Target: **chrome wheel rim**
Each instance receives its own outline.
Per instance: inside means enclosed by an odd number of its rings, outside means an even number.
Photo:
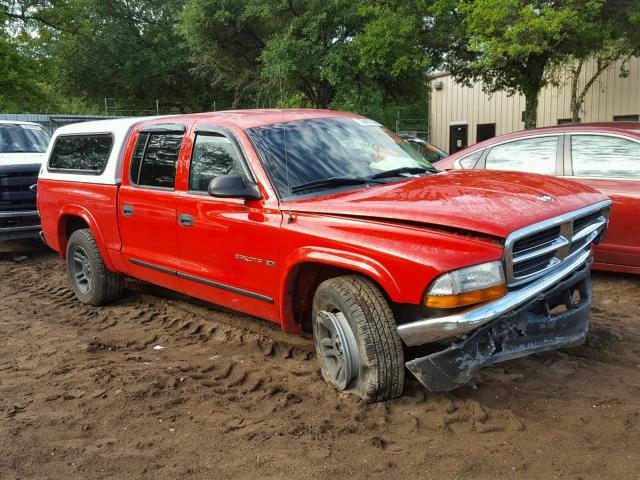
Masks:
[[[81,246],[74,246],[71,252],[71,270],[72,278],[78,290],[83,294],[87,294],[91,289],[93,277],[93,271],[90,259],[86,251]]]
[[[316,318],[316,336],[318,352],[330,380],[338,389],[345,390],[358,371],[359,367],[357,344],[349,323],[341,311],[331,312],[323,310],[319,312]]]

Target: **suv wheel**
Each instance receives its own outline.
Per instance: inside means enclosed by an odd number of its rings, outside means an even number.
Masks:
[[[114,301],[121,297],[124,286],[123,276],[107,270],[93,235],[88,228],[74,231],[69,239],[67,247],[67,267],[71,285],[76,295],[81,302],[97,306]]]
[[[376,285],[367,279],[357,276],[344,276],[327,280],[318,286],[313,303],[312,323],[315,346],[324,379],[335,386],[338,390],[355,394],[368,402],[383,401],[402,395],[404,380],[404,358],[402,344],[397,332],[396,324],[390,306]]]

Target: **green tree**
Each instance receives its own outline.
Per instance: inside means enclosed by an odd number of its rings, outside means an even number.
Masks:
[[[601,23],[599,27],[585,32],[582,37],[577,41],[569,59],[571,86],[571,102],[572,120],[575,124],[579,121],[585,98],[591,87],[602,74],[618,62],[621,62],[621,75],[625,75],[625,65],[632,57],[640,55],[640,35],[638,28],[640,21],[640,3],[636,0],[618,0],[606,2],[603,6]],[[584,64],[593,59],[596,63],[596,68],[590,77],[585,79],[584,84],[580,85],[580,79]]]
[[[407,54],[400,39],[422,29],[419,17],[402,7],[406,2],[398,0],[386,6],[394,8],[394,14],[382,20],[375,5],[342,0],[0,0],[0,11],[12,32],[23,32],[25,60],[42,66],[38,80],[62,107],[100,111],[107,97],[111,107],[133,110],[125,113],[140,113],[142,109],[153,109],[156,99],[160,100],[163,110],[190,111],[218,107],[307,106],[353,110],[389,122],[395,110],[427,109],[424,103],[426,61],[419,48]]]
[[[0,0],[0,110],[7,112],[19,113],[33,111],[47,111],[52,107],[54,95],[49,82],[49,73],[46,62],[42,61],[41,52],[38,47],[38,42],[34,40],[29,30],[20,27],[22,22],[15,20],[19,13],[20,4],[16,1]]]
[[[139,114],[144,110],[155,111],[156,99],[160,102],[162,111],[185,111],[205,110],[213,107],[215,90],[208,79],[198,74],[197,65],[191,62],[188,50],[175,30],[176,18],[185,4],[182,0],[0,0],[0,11],[13,31],[22,30],[37,49],[37,61],[47,65],[47,79],[61,104],[76,109],[87,102],[93,111],[103,111],[104,99],[108,97],[112,109],[126,109],[122,113]]]
[[[40,75],[37,64],[29,57],[21,53],[15,41],[0,32],[0,111],[20,113],[39,108],[47,103],[47,92],[45,86],[38,81]]]
[[[321,108],[345,108],[358,111],[380,111],[388,104],[400,102],[410,94],[419,99],[424,86],[424,67],[418,64],[412,69],[406,67],[384,70],[373,55],[374,48],[367,42],[358,42],[370,20],[370,12],[360,7],[360,3],[347,0],[246,0],[242,1],[220,0],[187,0],[178,28],[191,50],[193,56],[215,82],[228,88],[233,106],[311,106]]]
[[[353,82],[366,79],[358,77],[356,52],[353,46],[353,40],[361,27],[361,20],[353,3],[341,0],[314,0],[294,5],[284,24],[267,39],[259,57],[261,66],[260,78],[277,91],[280,87],[292,92],[301,92],[308,103],[315,108],[329,108],[339,92]]]
[[[599,50],[593,52],[585,56],[572,56],[569,60],[569,75],[571,84],[570,103],[570,107],[572,115],[572,122],[576,123],[580,122],[580,114],[583,108],[584,102],[587,94],[593,85],[604,72],[613,66],[616,62],[621,61],[621,70],[620,74],[624,76],[624,68],[627,63],[635,53],[627,48],[619,45],[619,42],[612,42]],[[581,75],[585,64],[588,60],[592,60],[596,62],[596,67],[590,77],[586,78],[584,84],[580,84]],[[564,73],[565,69],[560,70]]]
[[[280,26],[280,19],[273,13],[270,4],[257,1],[187,0],[184,8],[178,18],[177,29],[189,49],[191,57],[200,74],[209,78],[211,83],[222,92],[222,103],[230,107],[268,105],[268,102],[257,103],[256,93],[259,89],[259,58],[267,38]]]
[[[174,31],[175,19],[183,6],[182,0],[139,0],[132,2],[121,0],[76,0],[72,9],[74,17],[83,19],[82,24],[76,25],[73,32],[58,32],[49,49],[56,60],[57,84],[61,91],[69,96],[78,96],[98,105],[102,104],[105,98],[113,98],[114,106],[128,110],[139,111],[143,109],[154,109],[156,100],[160,102],[163,110],[183,112],[213,108],[213,94],[208,81],[195,73],[196,66],[190,62],[188,51]]]
[[[468,83],[480,80],[487,92],[505,91],[511,94],[521,93],[525,98],[525,129],[536,127],[538,99],[539,91],[554,79],[548,75],[550,68],[564,62],[574,52],[581,49],[582,42],[602,26],[605,0],[436,0],[430,11],[434,22],[434,48],[443,57],[443,63],[459,82]]]

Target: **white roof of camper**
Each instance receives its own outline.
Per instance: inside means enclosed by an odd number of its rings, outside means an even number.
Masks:
[[[121,170],[122,160],[127,139],[131,130],[140,122],[155,117],[134,117],[129,118],[94,121],[70,124],[59,128],[53,135],[46,154],[47,161],[43,163],[39,177],[47,179],[99,184],[119,184],[121,180]],[[49,171],[48,165],[53,147],[60,136],[75,135],[87,135],[89,134],[109,134],[113,136],[114,141],[106,167],[102,173],[98,175],[81,173]]]

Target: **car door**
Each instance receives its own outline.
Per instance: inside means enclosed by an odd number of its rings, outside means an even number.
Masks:
[[[141,130],[130,158],[125,159],[122,182],[118,199],[118,214],[123,260],[130,275],[172,289],[179,289],[180,285],[176,275],[178,253],[176,212],[177,202],[177,193],[175,189],[176,167],[182,144],[185,130],[185,125],[162,124],[145,127]]]
[[[240,145],[233,133],[226,128],[211,126],[200,126],[195,128],[193,135],[193,146],[188,168],[188,186],[178,196],[178,242],[180,259],[178,272],[183,289],[187,294],[273,321],[279,321],[276,307],[278,286],[278,233],[282,218],[279,210],[267,209],[261,200],[247,200],[243,198],[221,198],[208,195],[208,185],[213,178],[229,174],[239,174],[249,181],[255,181]]]
[[[568,168],[569,178],[594,188],[609,196],[613,203],[608,232],[604,242],[594,248],[596,262],[620,267],[626,266],[640,268],[640,144],[638,140],[618,135],[585,132],[571,134],[567,143],[567,156],[570,160]]]
[[[562,134],[552,134],[550,135],[541,135],[510,140],[488,148],[486,155],[482,156],[476,164],[476,168],[492,170],[508,170],[553,175],[562,174]]]

